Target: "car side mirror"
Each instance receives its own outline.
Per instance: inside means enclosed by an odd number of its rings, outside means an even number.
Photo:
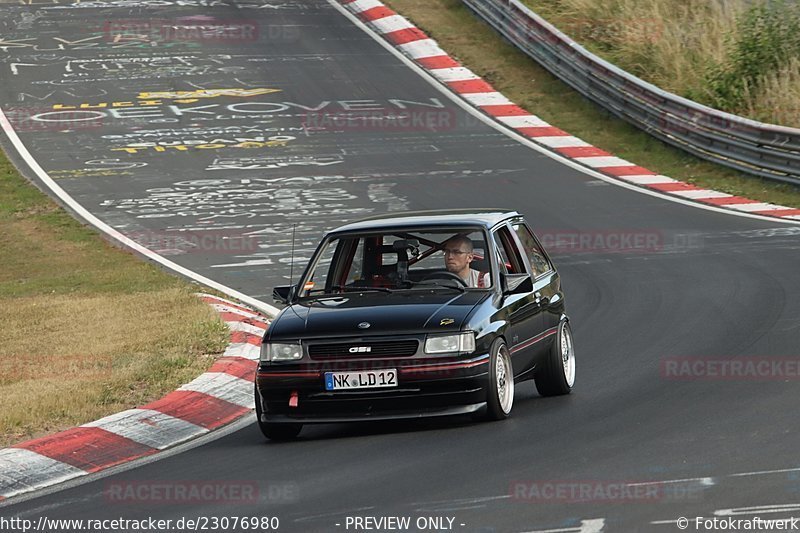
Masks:
[[[285,304],[289,304],[292,299],[294,298],[296,290],[297,285],[288,285],[284,286],[280,286],[274,287],[273,292],[273,298],[276,303]]]
[[[516,294],[529,292],[533,292],[533,283],[530,275],[526,273],[519,274],[501,274],[501,283],[503,294]]]

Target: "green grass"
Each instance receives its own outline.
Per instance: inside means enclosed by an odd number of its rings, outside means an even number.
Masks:
[[[197,287],[105,242],[97,233],[78,222],[19,175],[9,161],[0,155],[0,256],[4,262],[0,274],[0,328],[3,332],[0,357],[0,445],[7,445],[84,423],[158,398],[205,371],[227,344],[228,332],[214,311],[194,295]]]
[[[763,122],[800,127],[797,85],[800,78],[800,6],[790,0],[727,0],[723,2],[704,0],[521,0],[586,48],[623,69],[666,90],[715,108]]]
[[[111,246],[92,229],[82,225],[19,175],[6,158],[0,156],[0,224],[3,230],[0,234],[0,248],[3,258],[3,268],[0,272],[0,297],[18,297],[45,293],[64,294],[131,293],[189,286],[177,277],[167,275],[156,267],[134,259],[130,253]]]
[[[453,56],[491,83],[514,102],[552,124],[596,146],[658,173],[700,186],[771,203],[800,208],[800,187],[778,183],[746,175],[699,159],[656,140],[625,122],[615,118],[587,100],[554,77],[480,21],[458,0],[388,0],[387,4],[414,22]]]

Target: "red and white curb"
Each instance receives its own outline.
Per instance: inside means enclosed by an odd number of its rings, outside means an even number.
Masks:
[[[268,318],[239,304],[218,297],[202,294],[201,298],[216,310],[231,330],[231,340],[223,356],[218,359],[207,372],[164,397],[142,407],[120,412],[66,431],[0,449],[0,501],[18,495],[109,468],[141,457],[148,456],[219,428],[249,413],[254,407],[253,385],[262,337],[268,326]]]
[[[582,166],[621,181],[665,194],[711,206],[751,214],[790,220],[800,220],[800,209],[772,204],[699,187],[667,177],[615,156],[553,126],[515,104],[470,70],[451,57],[420,29],[378,0],[338,0],[343,6],[426,71],[474,107],[538,144]]]

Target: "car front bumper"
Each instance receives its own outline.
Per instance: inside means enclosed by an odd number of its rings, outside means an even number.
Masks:
[[[465,359],[440,361],[423,360],[405,361],[369,361],[362,366],[355,362],[334,361],[321,365],[286,365],[260,366],[256,377],[257,399],[260,403],[261,420],[265,422],[284,423],[319,423],[430,417],[472,413],[485,406],[490,356],[486,354]],[[329,391],[325,389],[324,378],[325,372],[343,371],[344,363],[348,371],[374,370],[396,368],[398,375],[398,387]]]

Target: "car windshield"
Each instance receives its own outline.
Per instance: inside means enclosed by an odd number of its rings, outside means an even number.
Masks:
[[[392,231],[336,237],[324,243],[312,267],[301,282],[300,297],[368,291],[389,292],[404,290],[480,290],[492,287],[491,261],[487,259],[486,233],[482,230],[474,228],[458,228],[460,229]]]

